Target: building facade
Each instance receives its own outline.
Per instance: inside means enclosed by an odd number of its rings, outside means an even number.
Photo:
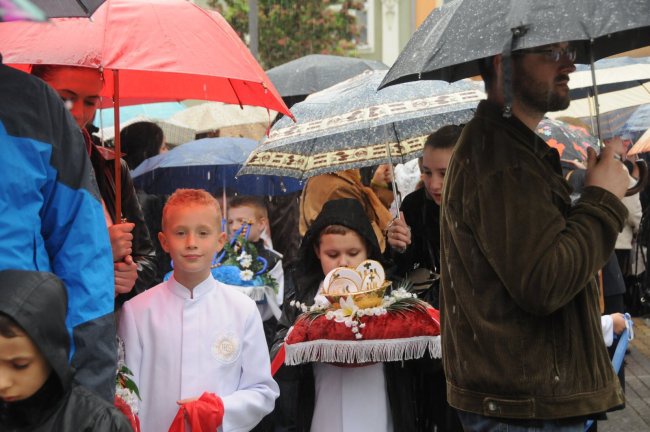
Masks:
[[[360,57],[378,60],[389,66],[393,63],[412,35],[419,26],[433,9],[443,4],[446,0],[367,0],[365,10],[357,16],[364,31],[362,35],[362,41],[357,50]]]

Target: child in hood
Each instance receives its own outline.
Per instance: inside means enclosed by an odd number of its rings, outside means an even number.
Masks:
[[[53,274],[45,272],[14,270],[0,271],[0,285],[2,292],[0,299],[0,431],[28,431],[32,432],[47,431],[69,432],[88,431],[98,432],[109,431],[132,431],[131,427],[124,415],[111,405],[87,389],[72,382],[73,371],[69,365],[70,338],[65,323],[67,308],[67,294],[62,282]]]
[[[281,390],[273,417],[277,428],[302,432],[335,431],[344,432],[365,430],[377,432],[408,431],[417,432],[435,430],[431,412],[435,403],[432,383],[425,372],[434,366],[431,359],[423,358],[414,360],[377,363],[351,368],[325,363],[308,363],[295,366],[283,366],[275,376]],[[340,199],[326,202],[306,233],[301,244],[298,265],[293,272],[296,290],[287,294],[287,301],[295,300],[311,306],[319,294],[323,279],[328,272],[337,267],[355,267],[368,258],[384,263],[373,228],[361,204],[356,199]],[[302,312],[286,304],[280,319],[272,353],[278,353],[290,328]]]

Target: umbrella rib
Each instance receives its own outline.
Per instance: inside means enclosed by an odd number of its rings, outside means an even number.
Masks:
[[[243,105],[235,88],[230,77],[227,80],[231,87],[241,109],[242,108],[243,110]]]
[[[84,12],[86,16],[90,16],[89,11],[89,10],[83,2],[83,0],[76,0],[76,1],[79,6]]]

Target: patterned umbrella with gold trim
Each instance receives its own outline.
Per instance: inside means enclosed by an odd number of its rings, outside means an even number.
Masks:
[[[420,155],[427,136],[444,125],[465,123],[472,117],[479,100],[485,98],[481,83],[466,80],[451,84],[441,81],[426,81],[407,83],[389,87],[380,91],[376,90],[387,71],[367,71],[357,76],[311,95],[304,101],[293,106],[292,111],[296,118],[296,123],[285,117],[276,123],[260,146],[252,152],[239,174],[260,174],[289,176],[304,179],[319,174],[387,163],[403,163]]]

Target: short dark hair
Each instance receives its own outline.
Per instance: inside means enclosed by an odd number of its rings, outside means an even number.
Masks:
[[[22,327],[12,318],[10,316],[0,312],[0,335],[6,338],[12,338],[21,335],[23,332]]]
[[[255,196],[243,195],[237,195],[229,199],[229,208],[251,207],[255,209],[256,217],[264,218],[268,219],[268,210],[264,202],[261,198]]]
[[[458,140],[465,125],[447,125],[442,127],[435,132],[429,135],[426,140],[424,146],[425,148],[438,149],[446,149],[453,148]]]
[[[158,155],[164,140],[164,135],[163,131],[157,124],[147,121],[139,121],[131,124],[123,128],[120,133],[121,149],[127,154],[124,158],[131,170],[135,169],[141,163],[146,159]]]

